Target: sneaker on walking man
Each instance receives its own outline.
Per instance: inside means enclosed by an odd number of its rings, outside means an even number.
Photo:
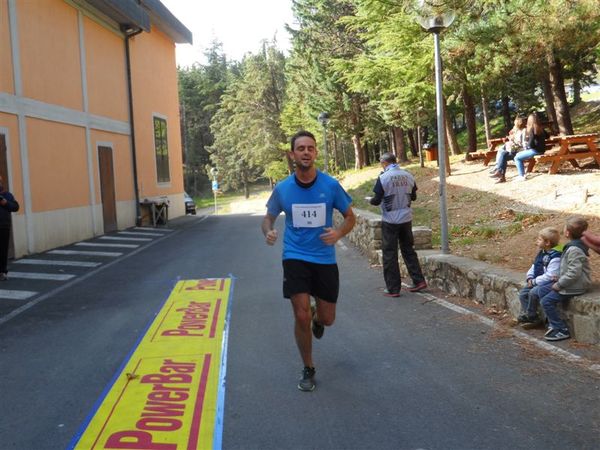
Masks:
[[[379,159],[384,171],[379,176],[373,189],[374,195],[370,200],[371,205],[381,205],[382,215],[382,237],[383,273],[386,286],[384,296],[395,297],[400,296],[401,280],[398,258],[398,247],[399,245],[402,257],[412,281],[409,291],[416,292],[425,289],[427,285],[414,246],[414,239],[412,231],[412,216],[411,201],[416,200],[417,187],[413,175],[398,166],[395,155],[391,153],[383,153]]]
[[[312,357],[312,333],[318,339],[322,337],[325,326],[331,326],[335,319],[336,305],[339,289],[339,276],[335,253],[335,243],[353,229],[355,218],[351,205],[352,201],[337,180],[317,170],[314,164],[317,154],[315,136],[306,131],[301,131],[292,137],[289,155],[295,163],[295,172],[277,184],[267,203],[267,212],[262,223],[262,231],[268,245],[275,245],[278,235],[273,225],[281,212],[285,212],[285,231],[283,241],[283,295],[291,300],[295,321],[294,330],[296,342],[304,367],[298,386],[301,391],[312,391],[315,387],[315,370]],[[333,209],[340,211],[345,219],[338,228],[333,228]],[[311,296],[315,298],[315,306],[311,308]]]

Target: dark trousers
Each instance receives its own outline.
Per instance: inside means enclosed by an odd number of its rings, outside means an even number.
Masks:
[[[10,237],[10,228],[0,228],[0,273],[7,273],[8,250]]]
[[[401,285],[401,278],[398,259],[398,245],[400,250],[405,266],[414,284],[424,281],[424,277],[421,268],[416,251],[414,249],[414,239],[412,231],[412,222],[408,222],[400,224],[393,224],[382,221],[382,246],[384,279],[389,292],[396,293],[400,291]]]

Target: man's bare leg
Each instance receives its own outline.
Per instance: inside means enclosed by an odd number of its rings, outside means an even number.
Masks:
[[[305,367],[313,367],[312,352],[311,316],[310,303],[310,295],[307,293],[300,293],[292,296],[291,301],[293,309],[295,321],[295,325],[294,330],[296,342],[298,348]]]

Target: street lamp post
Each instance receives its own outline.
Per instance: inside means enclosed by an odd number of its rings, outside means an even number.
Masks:
[[[324,160],[324,172],[328,172],[328,161],[327,138],[327,127],[330,119],[328,112],[321,112],[318,117],[318,121],[320,122],[323,127],[324,151],[323,150]]]
[[[438,147],[439,174],[440,184],[439,190],[440,202],[441,242],[441,249],[443,254],[449,254],[448,221],[447,216],[446,193],[446,159],[445,136],[445,123],[443,113],[442,68],[442,63],[440,53],[440,40],[439,36],[440,32],[451,25],[455,17],[454,11],[449,8],[446,0],[417,0],[416,4],[417,20],[425,30],[433,34],[434,39],[435,59],[436,99],[437,121]]]

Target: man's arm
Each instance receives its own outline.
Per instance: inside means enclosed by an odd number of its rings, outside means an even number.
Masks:
[[[340,239],[351,231],[355,224],[356,218],[354,214],[351,206],[349,206],[347,210],[343,214],[344,220],[342,224],[337,229],[331,228],[324,228],[325,232],[319,236],[325,244],[329,245],[333,245]]]
[[[592,233],[589,231],[585,231],[582,236],[582,240],[586,245],[597,253],[600,254],[600,235],[596,235]]]
[[[384,190],[381,183],[379,176],[375,185],[372,191],[376,194],[369,201],[371,205],[377,206],[380,205],[384,196]]]
[[[274,229],[274,224],[277,218],[267,213],[264,218],[261,227],[261,229],[268,245],[274,245],[277,239],[278,235],[277,230]]]

